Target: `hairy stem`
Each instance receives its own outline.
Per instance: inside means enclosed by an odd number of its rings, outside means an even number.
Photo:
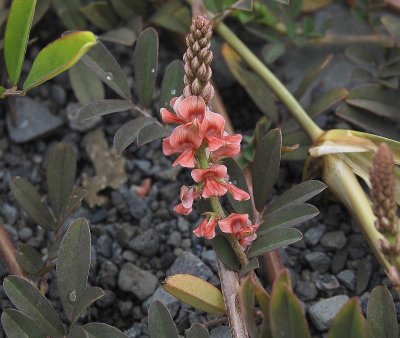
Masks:
[[[4,262],[9,273],[10,274],[17,275],[21,277],[26,278],[25,274],[18,263],[15,256],[15,248],[7,232],[2,224],[0,224],[0,257]]]

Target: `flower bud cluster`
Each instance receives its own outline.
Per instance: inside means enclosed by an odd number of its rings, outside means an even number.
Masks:
[[[172,99],[170,104],[174,111],[172,112],[164,108],[160,111],[163,122],[167,124],[176,124],[177,126],[168,137],[163,140],[163,153],[168,156],[178,154],[177,158],[173,164],[192,169],[191,175],[196,184],[192,187],[182,186],[180,193],[181,203],[175,207],[175,211],[180,214],[187,215],[191,213],[194,201],[201,198],[217,198],[229,192],[235,200],[243,201],[250,198],[248,193],[240,189],[230,182],[226,166],[220,163],[221,159],[237,155],[240,151],[240,143],[242,138],[240,134],[230,135],[224,131],[225,121],[222,116],[209,110],[203,98],[199,96],[182,97],[182,96]],[[217,225],[222,232],[232,234],[238,239],[244,249],[256,238],[257,225],[250,224],[249,215],[232,213],[226,218],[216,212],[206,214],[204,219],[194,231],[195,236],[211,239],[216,236],[216,229]]]

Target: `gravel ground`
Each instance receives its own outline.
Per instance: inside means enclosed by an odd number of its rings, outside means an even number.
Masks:
[[[218,286],[215,256],[208,243],[193,236],[192,229],[199,221],[199,215],[195,212],[187,218],[175,215],[172,210],[177,201],[180,185],[191,182],[187,170],[172,169],[170,160],[162,154],[160,140],[138,149],[131,147],[124,153],[126,177],[125,182],[116,189],[108,188],[100,192],[105,204],[100,207],[91,207],[86,203],[75,212],[73,218],[84,216],[90,221],[92,234],[92,261],[89,279],[91,284],[105,288],[105,296],[94,305],[84,320],[100,321],[111,324],[123,330],[132,338],[147,337],[147,310],[152,300],[159,299],[167,305],[181,332],[192,323],[207,321],[208,317],[182,304],[162,290],[160,284],[167,275],[180,272],[192,273]],[[0,120],[0,194],[2,202],[0,206],[0,218],[15,243],[28,243],[41,251],[51,240],[45,231],[36,227],[17,205],[9,190],[9,179],[16,175],[25,177],[37,187],[41,193],[45,193],[45,171],[49,150],[56,142],[65,141],[74,145],[78,155],[78,171],[77,184],[83,185],[84,177],[97,174],[85,146],[85,136],[99,129],[103,131],[109,146],[118,127],[129,118],[126,114],[117,114],[84,126],[77,126],[72,117],[78,106],[69,85],[68,76],[64,75],[32,91],[28,98],[17,99],[15,103],[20,120],[17,129],[8,118]],[[329,193],[324,193],[313,201],[322,214],[300,227],[304,234],[304,240],[282,250],[283,259],[292,274],[294,290],[302,302],[314,337],[321,337],[342,305],[352,296],[360,296],[364,312],[370,291],[377,285],[388,284],[388,280],[372,255],[359,230],[346,210],[339,204],[329,201]],[[261,115],[240,87],[236,85],[222,67],[217,66],[216,79],[225,98],[235,126],[248,133]],[[276,191],[280,193],[301,180],[302,163],[283,163],[278,179]],[[132,51],[124,47],[115,47],[116,55],[132,81],[130,57]],[[160,75],[168,62],[180,56],[170,47],[162,46],[160,53],[161,64]],[[57,309],[61,311],[53,272],[48,277],[49,290],[47,295]],[[137,187],[150,178],[152,183],[149,194],[143,198],[137,195]],[[330,112],[319,119],[322,124],[346,127],[345,123],[336,121]],[[212,329],[212,337],[228,337],[227,327]],[[1,309],[11,306],[0,285],[0,299]],[[10,116],[8,106],[2,102],[2,116]],[[7,274],[4,267],[0,262],[0,280]],[[31,56],[38,51],[33,46]],[[396,305],[400,315],[400,301]],[[48,39],[44,31],[43,40]]]

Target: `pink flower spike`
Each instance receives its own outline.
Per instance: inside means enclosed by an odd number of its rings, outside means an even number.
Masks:
[[[210,111],[206,111],[206,116],[201,125],[200,129],[200,133],[205,140],[207,141],[210,151],[214,151],[220,148],[224,144],[223,137],[225,122],[224,118],[219,114]]]
[[[218,222],[220,228],[222,232],[227,233],[231,233],[235,235],[239,233],[244,227],[248,226],[248,223],[250,223],[248,214],[243,214],[231,213],[227,218],[223,219]]]
[[[212,151],[211,155],[214,160],[217,160],[228,157],[233,157],[237,155],[240,151],[240,144],[242,139],[242,135],[238,134],[233,135],[225,136],[221,139],[223,143],[221,147],[214,151]]]
[[[189,189],[188,187],[184,186],[181,187],[180,195],[181,203],[177,205],[174,209],[176,213],[184,215],[186,215],[190,214],[192,210],[192,206],[195,198],[197,198],[197,194],[195,193],[193,188]]]
[[[250,199],[250,195],[245,191],[237,187],[230,183],[227,183],[226,187],[234,199],[238,201],[243,201],[248,200]]]
[[[197,120],[200,124],[202,122],[205,116],[206,112],[206,106],[203,98],[198,96],[190,96],[183,99],[177,99],[174,104],[173,107],[176,112],[178,116],[182,117],[185,121],[189,122]]]
[[[194,169],[191,174],[193,179],[198,183],[204,183],[202,197],[207,198],[214,196],[222,196],[226,194],[227,190],[225,178],[226,180],[227,176],[227,168],[223,165],[216,164],[207,169]]]
[[[211,239],[215,237],[215,229],[217,225],[217,221],[213,218],[209,219],[211,220],[204,219],[201,223],[193,232],[197,237],[204,237],[207,239]]]
[[[173,113],[172,113],[165,108],[161,108],[160,111],[161,117],[163,122],[167,124],[181,124],[185,123],[185,121],[177,115]]]

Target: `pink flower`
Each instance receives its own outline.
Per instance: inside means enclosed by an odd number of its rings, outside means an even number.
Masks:
[[[207,111],[204,119],[201,125],[200,129],[200,133],[204,139],[208,144],[210,151],[214,151],[218,149],[223,146],[224,142],[222,138],[224,133],[225,120],[220,114],[214,113],[210,111]]]
[[[199,147],[201,146],[202,140],[199,134],[198,126],[191,124],[187,125],[182,125],[175,128],[171,135],[163,140],[163,153],[168,156],[175,154],[180,154],[176,160],[173,164],[173,166],[180,165],[184,167],[192,168],[196,166],[194,161],[196,152]]]
[[[160,111],[163,122],[169,124],[184,124],[193,122],[197,121],[198,123],[202,122],[205,116],[206,112],[206,106],[204,101],[202,97],[196,96],[192,96],[185,98],[182,95],[178,98],[173,98],[170,103],[176,113],[176,114],[171,112],[162,107]]]
[[[223,219],[218,222],[220,228],[222,232],[226,233],[230,233],[234,235],[240,242],[243,248],[246,248],[251,242],[255,240],[256,236],[255,232],[258,228],[257,224],[252,225],[248,214],[241,214],[231,213],[227,218]]]
[[[193,179],[198,183],[203,183],[203,188],[202,197],[207,198],[214,196],[224,196],[228,190],[232,194],[233,198],[240,201],[249,199],[250,197],[248,193],[236,187],[232,183],[227,182],[228,178],[226,166],[218,164],[213,164],[210,168],[206,169],[194,169],[191,174]]]
[[[204,237],[208,239],[211,239],[215,237],[215,229],[217,225],[217,221],[215,218],[211,218],[208,220],[209,219],[204,219],[201,223],[193,232],[197,237]]]
[[[176,213],[184,215],[186,215],[190,214],[192,210],[192,206],[195,198],[197,198],[196,193],[195,193],[193,188],[189,188],[185,186],[182,186],[180,192],[180,197],[181,203],[177,205],[174,209]]]
[[[221,139],[222,143],[221,147],[220,147],[214,151],[211,152],[211,156],[215,161],[223,158],[236,156],[240,151],[240,144],[242,139],[242,135],[238,134],[230,135],[226,134]]]

